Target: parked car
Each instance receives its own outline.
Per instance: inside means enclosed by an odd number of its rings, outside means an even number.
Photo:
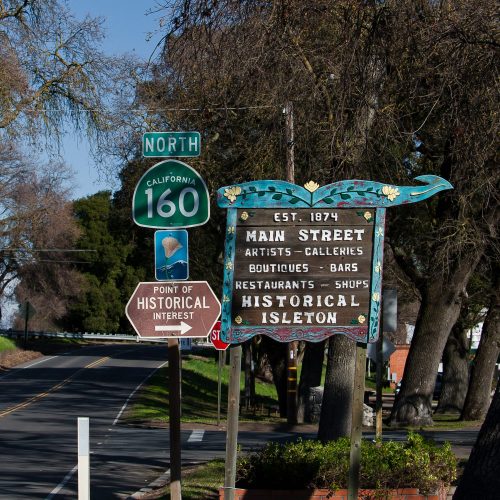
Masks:
[[[433,398],[434,399],[438,400],[440,398],[442,387],[442,383],[443,373],[439,372],[437,375],[435,385],[434,387]]]
[[[434,387],[433,398],[434,399],[438,400],[441,394],[442,384],[442,380],[443,374],[440,372],[437,373],[435,385]],[[401,381],[399,381],[396,386],[395,390],[395,394],[399,394],[401,386]]]

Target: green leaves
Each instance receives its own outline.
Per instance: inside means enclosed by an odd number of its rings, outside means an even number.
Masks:
[[[270,443],[257,452],[238,459],[238,486],[265,489],[280,489],[285,483],[289,488],[300,489],[311,487],[337,489],[345,488],[348,475],[350,442],[346,437],[324,444],[318,441],[306,440],[282,444]],[[431,442],[427,442],[417,434],[409,433],[408,442],[371,442],[363,440],[361,450],[361,468],[363,472],[360,478],[362,488],[393,489],[405,487],[419,488],[426,493],[443,485],[448,485],[456,478],[456,460],[449,445],[439,446]]]

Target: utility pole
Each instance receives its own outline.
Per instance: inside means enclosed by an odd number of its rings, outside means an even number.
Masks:
[[[298,341],[288,342],[287,357],[287,423],[292,424],[297,424],[297,370],[298,364],[297,359]],[[291,183],[295,183],[294,166],[294,126],[293,105],[290,101],[286,103],[284,110],[285,116],[286,148],[286,180]]]

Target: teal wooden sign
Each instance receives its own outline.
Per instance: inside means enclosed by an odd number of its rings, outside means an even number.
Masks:
[[[297,340],[320,341],[331,335],[343,334],[359,342],[376,342],[378,335],[381,311],[381,294],[386,208],[421,201],[443,190],[452,189],[451,184],[438,176],[426,175],[415,178],[424,185],[414,186],[398,186],[362,180],[343,181],[321,187],[311,180],[304,187],[281,181],[255,181],[219,188],[217,195],[218,206],[227,208],[221,331],[221,340],[231,344],[240,343],[260,333],[283,342]]]
[[[170,228],[185,228],[197,226],[204,224],[208,221],[210,214],[208,187],[197,171],[188,165],[178,160],[165,160],[151,167],[140,179],[134,192],[132,209],[134,222],[140,226],[159,229]]]

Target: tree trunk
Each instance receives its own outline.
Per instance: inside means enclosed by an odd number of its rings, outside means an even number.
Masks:
[[[335,335],[329,338],[325,384],[318,433],[318,439],[324,442],[333,440],[350,435],[351,427],[351,419],[354,384],[355,361],[356,343],[342,335]]]
[[[307,403],[310,388],[321,385],[321,380],[324,356],[325,341],[319,342],[307,342],[305,347],[302,365],[302,368],[298,392],[297,423],[309,422],[308,416],[306,410]]]
[[[475,255],[471,260],[463,259],[455,271],[447,280],[438,278],[428,282],[422,293],[422,301],[415,327],[415,334],[410,349],[405,368],[401,389],[395,400],[390,419],[391,425],[432,425],[432,397],[434,389],[436,376],[443,351],[448,337],[459,315],[461,306],[461,294],[479,260],[480,255]]]
[[[496,391],[492,402],[468,461],[462,477],[453,498],[455,500],[468,500],[472,499],[493,500],[498,499],[500,490],[500,380],[497,385]]]
[[[467,333],[462,321],[459,320],[454,326],[448,339],[443,354],[443,371],[442,388],[436,413],[453,413],[460,414],[463,408],[467,390],[469,378],[468,357],[468,344]]]
[[[286,418],[287,414],[287,358],[288,348],[287,343],[278,342],[264,335],[262,337],[262,349],[267,355],[271,369],[275,386],[277,391],[280,417]]]
[[[490,395],[495,366],[497,360],[500,352],[500,292],[498,286],[500,280],[496,279],[496,289],[492,298],[488,312],[483,325],[481,338],[472,368],[470,382],[461,418],[463,420],[481,420],[486,413],[490,402]]]

